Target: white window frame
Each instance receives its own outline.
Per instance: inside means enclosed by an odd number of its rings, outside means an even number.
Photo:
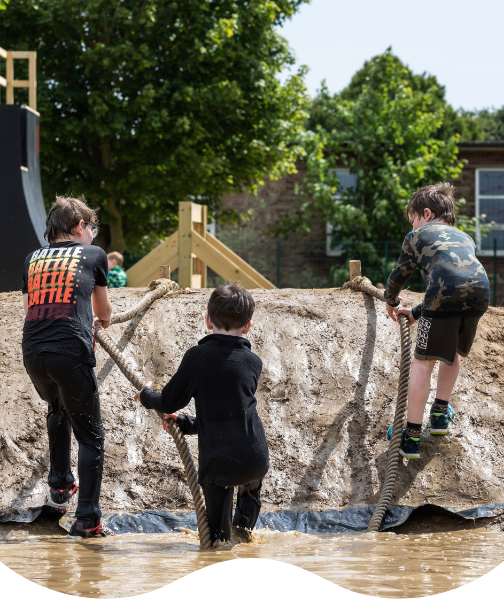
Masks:
[[[495,199],[504,201],[504,195],[494,195],[496,196],[484,195],[480,196],[480,171],[496,171],[504,173],[504,168],[494,167],[483,168],[485,167],[476,169],[475,176],[475,216],[480,217],[480,199]],[[481,237],[479,223],[476,227],[477,254],[480,256],[494,256],[494,249],[484,250],[481,249]],[[489,227],[490,231],[495,230],[504,230],[504,223],[500,223],[493,226]],[[504,256],[504,249],[497,249],[497,256]]]
[[[326,256],[331,257],[339,257],[342,255],[343,251],[341,244],[333,248],[331,246],[332,238],[332,234],[335,228],[330,223],[326,223]],[[339,173],[343,172],[347,173],[351,173],[349,168],[337,168],[332,172]],[[332,196],[334,200],[341,199],[341,193],[337,193]]]

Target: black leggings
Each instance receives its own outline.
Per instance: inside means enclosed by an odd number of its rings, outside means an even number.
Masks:
[[[99,499],[102,479],[104,451],[104,433],[100,410],[100,405],[96,378],[92,367],[74,358],[60,354],[42,353],[35,356],[24,357],[24,365],[40,397],[48,403],[47,428],[48,432],[51,464],[48,480],[50,487],[57,489],[63,489],[74,482],[70,461],[72,428],[79,445],[78,461],[79,491],[76,517],[80,519],[90,519],[100,517]]]
[[[209,483],[202,484],[211,536],[212,543],[218,540],[223,541],[230,540],[232,526],[249,530],[254,528],[258,518],[261,506],[260,495],[262,480],[258,480],[238,486],[238,490],[235,513],[232,520],[232,511],[234,490],[233,486],[225,487]]]

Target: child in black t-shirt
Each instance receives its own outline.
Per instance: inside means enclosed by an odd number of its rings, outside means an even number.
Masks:
[[[66,514],[69,500],[77,491],[70,464],[71,429],[79,444],[78,468],[80,487],[76,516],[69,536],[83,538],[101,536],[105,533],[100,521],[99,495],[101,486],[104,451],[104,435],[97,384],[93,369],[96,364],[94,350],[93,310],[105,329],[109,324],[112,310],[107,291],[107,258],[103,249],[90,245],[98,230],[96,215],[83,201],[71,198],[57,198],[47,217],[45,237],[50,244],[31,253],[25,261],[23,272],[23,301],[26,317],[23,332],[22,348],[25,367],[39,395],[49,406],[47,421],[51,465],[48,480],[50,488],[45,505]]]
[[[166,413],[164,428],[168,432],[168,419],[174,419],[184,434],[198,434],[199,460],[198,480],[204,494],[212,542],[230,540],[232,525],[247,536],[255,526],[261,506],[260,493],[262,481],[269,468],[268,446],[263,426],[257,411],[255,393],[262,367],[261,359],[252,352],[250,342],[242,337],[250,330],[255,305],[251,294],[239,284],[221,286],[213,291],[209,302],[206,324],[213,333],[200,340],[197,346],[190,348],[184,356],[178,370],[161,392],[156,394],[147,384],[135,397],[144,407]],[[195,400],[196,418],[172,413],[188,405],[193,396]],[[238,490],[235,514],[232,522],[233,493],[236,485]]]

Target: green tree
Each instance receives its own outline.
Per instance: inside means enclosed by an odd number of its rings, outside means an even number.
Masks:
[[[504,106],[499,109],[484,109],[479,111],[475,114],[484,133],[484,139],[487,141],[504,141]]]
[[[6,48],[38,50],[38,105],[41,116],[41,161],[45,196],[49,203],[56,194],[85,194],[95,207],[100,207],[103,227],[98,240],[102,247],[138,251],[149,247],[176,227],[178,201],[196,198],[216,210],[221,194],[254,189],[265,175],[274,178],[293,171],[300,148],[289,143],[302,129],[308,105],[301,69],[282,86],[275,75],[295,61],[277,29],[305,0],[56,0],[12,0],[0,19],[0,38]]]
[[[442,123],[432,137],[442,140],[449,140],[454,134],[459,134],[461,141],[483,140],[485,136],[482,122],[478,117],[477,113],[461,109],[457,110],[447,104],[445,97],[445,87],[439,84],[436,77],[427,73],[415,74],[396,56],[389,51],[389,59],[394,68],[402,71],[403,82],[414,92],[430,93],[433,109],[444,108],[444,117]],[[365,86],[369,84],[370,74],[375,78],[373,62],[375,58],[365,62],[363,66],[352,78],[350,84],[337,96],[343,100],[356,101],[361,94]],[[325,129],[331,131],[334,127],[330,116],[325,109],[329,95],[323,82],[321,93],[314,99],[307,125],[308,129],[315,130],[319,124]]]
[[[344,259],[360,259],[365,262],[368,275],[382,281],[383,273],[383,245],[385,241],[400,243],[410,227],[405,212],[411,193],[421,186],[454,177],[461,171],[462,163],[457,160],[457,134],[445,141],[435,137],[443,122],[443,109],[439,103],[440,91],[434,84],[424,91],[412,89],[410,73],[389,51],[371,60],[367,65],[366,83],[362,85],[360,93],[331,96],[323,86],[316,103],[318,124],[317,131],[302,135],[300,140],[305,150],[307,176],[305,185],[300,194],[297,215],[281,222],[275,233],[279,235],[310,229],[313,214],[317,213],[334,226],[333,244],[342,246]],[[333,199],[338,185],[333,172],[337,164],[347,168],[357,176],[357,187],[345,191],[338,200]],[[347,268],[342,266],[334,269],[335,284],[340,284],[347,278]],[[329,130],[323,128],[321,123],[331,126]]]

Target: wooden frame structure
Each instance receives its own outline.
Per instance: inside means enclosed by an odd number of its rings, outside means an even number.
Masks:
[[[0,76],[0,86],[6,87],[6,104],[14,104],[14,88],[28,88],[29,92],[29,100],[28,105],[32,110],[36,111],[37,107],[36,90],[37,86],[36,71],[36,57],[37,53],[33,51],[7,51],[0,47],[0,58],[6,59],[6,78]],[[29,80],[16,80],[14,77],[14,59],[28,59]]]
[[[275,286],[225,245],[207,231],[207,207],[191,202],[179,202],[179,229],[127,271],[127,286],[132,287],[144,287],[159,276],[159,270],[161,266],[170,268],[171,272],[178,269],[180,287],[203,288],[207,286],[207,266],[228,282],[240,282],[246,289],[275,289]]]

